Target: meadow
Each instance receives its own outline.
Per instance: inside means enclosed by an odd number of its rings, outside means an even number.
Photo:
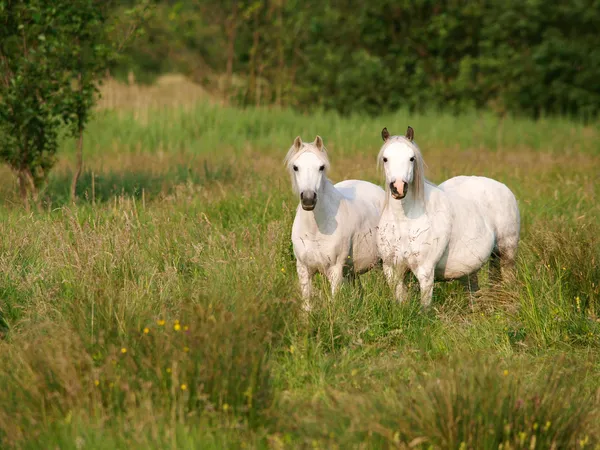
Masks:
[[[216,104],[190,85],[174,82],[151,88],[110,84],[85,136],[85,166],[76,206],[68,201],[70,178],[74,165],[74,142],[63,141],[60,157],[46,187],[42,210],[26,212],[20,204],[11,172],[0,168],[0,444],[1,448],[94,449],[131,448],[398,448],[469,449],[600,448],[600,123],[583,124],[561,118],[521,119],[474,112],[456,117],[445,113],[410,114],[407,110],[374,118],[360,115],[345,117],[325,112],[300,113],[291,109],[239,109]],[[379,269],[361,276],[362,292],[346,284],[337,297],[330,298],[324,280],[317,278],[318,297],[308,318],[301,312],[290,233],[297,202],[282,161],[296,134],[311,142],[317,133],[323,137],[332,163],[331,180],[354,178],[383,183],[375,164],[384,125],[395,135],[404,132],[410,124],[428,165],[426,176],[436,184],[458,174],[490,176],[510,186],[520,203],[522,227],[516,279],[493,287],[482,274],[480,296],[471,296],[457,283],[435,284],[432,310],[421,312],[416,285],[411,288],[411,302],[397,305]]]

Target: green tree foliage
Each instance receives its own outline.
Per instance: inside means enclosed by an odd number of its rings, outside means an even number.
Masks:
[[[61,80],[55,76],[57,56],[62,43],[56,25],[59,20],[59,13],[57,9],[43,1],[0,1],[0,158],[12,168],[17,175],[21,195],[26,202],[31,194],[35,198],[53,163],[57,147],[57,135],[60,122],[60,104]]]
[[[429,0],[373,0],[368,2],[340,1],[257,0],[218,2],[204,0],[156,1],[157,9],[146,38],[132,47],[127,60],[116,70],[123,72],[130,67],[136,68],[139,77],[173,70],[186,72],[207,86],[214,87],[241,104],[288,104],[308,109],[322,107],[346,113],[363,112],[374,114],[403,107],[418,110],[440,108],[458,112],[471,108],[491,107],[501,114],[509,112],[538,116],[542,114],[564,114],[591,117],[600,111],[600,4],[597,0],[577,0],[570,2],[556,2],[549,0],[490,0],[433,2]],[[229,73],[224,83],[217,81],[221,74]]]
[[[74,198],[77,180],[82,168],[82,152],[83,132],[97,97],[98,85],[121,48],[136,31],[136,25],[146,9],[145,2],[126,10],[127,24],[114,20],[115,2],[103,0],[70,0],[46,1],[2,0],[0,4],[0,158],[16,172],[21,194],[27,205],[31,196],[37,202],[39,193],[54,162],[58,144],[58,136],[62,126],[66,125],[71,135],[77,137],[78,166],[73,179],[72,194]]]

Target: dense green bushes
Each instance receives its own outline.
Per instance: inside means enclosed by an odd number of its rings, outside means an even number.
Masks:
[[[119,73],[133,67],[139,78],[170,70],[186,71],[202,82],[228,94],[242,104],[284,103],[310,109],[318,106],[335,109],[343,113],[360,112],[376,113],[406,107],[417,110],[442,108],[457,112],[470,108],[490,107],[500,114],[508,112],[538,116],[544,114],[564,114],[589,117],[597,114],[600,109],[600,21],[600,2],[596,0],[579,0],[572,2],[497,0],[461,2],[457,1],[434,2],[429,0],[408,1],[374,0],[367,3],[263,0],[249,2],[161,1],[157,3],[147,36],[131,49],[129,60],[115,70]]]

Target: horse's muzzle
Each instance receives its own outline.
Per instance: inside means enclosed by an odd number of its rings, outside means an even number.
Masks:
[[[315,208],[317,200],[317,196],[316,192],[312,191],[303,191],[300,195],[302,208],[307,211],[311,211]]]
[[[391,194],[394,199],[402,199],[406,196],[407,190],[408,187],[406,182],[402,181],[396,181],[390,183],[390,188]]]

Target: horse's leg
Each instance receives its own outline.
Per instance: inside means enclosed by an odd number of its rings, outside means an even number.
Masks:
[[[428,308],[431,304],[432,300],[432,296],[434,281],[434,267],[423,267],[418,270],[415,274],[418,280],[420,285],[421,297],[421,303],[424,308]]]
[[[496,248],[491,256],[489,266],[489,275],[491,281],[497,283],[510,280],[514,277],[515,273],[516,259],[516,246],[510,246],[497,250]]]
[[[501,271],[500,264],[501,256],[495,248],[490,257],[489,262],[489,267],[488,271],[489,277],[490,282],[495,283],[499,282],[501,279]]]
[[[358,294],[359,298],[362,298],[364,295],[364,291],[362,283],[360,279],[359,275],[356,274],[355,277],[356,284],[358,287]]]
[[[358,290],[358,293],[359,297],[362,297],[364,293],[361,281],[359,276],[356,272],[352,266],[349,271],[348,275],[348,279],[352,284],[353,288]]]
[[[330,283],[332,296],[334,296],[338,290],[340,285],[343,278],[343,265],[344,264],[340,263],[333,266],[331,266],[327,272],[327,277]]]
[[[473,308],[474,304],[473,298],[475,293],[479,292],[478,277],[478,271],[473,273],[465,276],[459,279],[459,281],[463,287],[466,293],[469,294],[470,304],[471,308]]]
[[[384,274],[388,283],[390,287],[394,292],[395,298],[398,302],[402,303],[407,299],[408,295],[408,290],[405,282],[406,268],[395,267],[391,264],[385,264],[384,262],[383,267]]]
[[[308,312],[311,308],[310,300],[312,292],[312,279],[314,272],[308,269],[308,267],[299,261],[297,261],[297,271],[299,279],[301,292],[303,300],[303,309]]]
[[[478,271],[473,273],[465,276],[459,279],[459,281],[465,290],[470,293],[474,293],[479,291],[478,278]]]
[[[516,272],[516,264],[517,244],[513,245],[507,245],[502,247],[500,254],[500,270],[502,278],[505,282],[514,279]]]

